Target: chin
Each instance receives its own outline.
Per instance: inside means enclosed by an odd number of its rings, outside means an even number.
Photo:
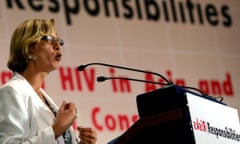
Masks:
[[[48,71],[49,73],[58,69],[60,67],[58,66],[52,66]]]
[[[60,67],[60,63],[58,62],[57,62],[53,64],[53,69],[58,69]]]

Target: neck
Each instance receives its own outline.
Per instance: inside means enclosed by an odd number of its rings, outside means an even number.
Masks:
[[[29,71],[31,72],[27,71],[25,71],[22,73],[21,74],[30,84],[36,92],[39,92],[41,87],[42,87],[42,86],[44,82],[44,80],[47,75],[47,73],[43,72],[36,72],[36,73]]]

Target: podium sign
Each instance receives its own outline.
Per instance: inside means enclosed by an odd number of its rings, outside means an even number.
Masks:
[[[239,144],[240,142],[240,126],[239,122],[238,111],[235,109],[231,107],[211,101],[207,99],[197,96],[194,95],[190,93],[186,93],[187,100],[191,119],[195,141],[196,144]]]
[[[180,144],[240,144],[240,124],[237,110],[211,97],[203,96],[173,85],[171,86],[155,90],[147,93],[141,94],[137,96],[137,105],[140,119],[135,123],[125,132],[122,135],[110,142],[110,144],[147,144],[151,143],[158,144],[164,143],[173,144],[179,143]]]

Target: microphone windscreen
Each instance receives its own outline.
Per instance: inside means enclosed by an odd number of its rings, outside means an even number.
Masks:
[[[79,71],[83,71],[85,69],[86,65],[81,65],[77,67],[78,72]]]
[[[100,82],[102,82],[106,80],[106,78],[102,76],[98,76],[100,77],[97,77],[97,81]]]

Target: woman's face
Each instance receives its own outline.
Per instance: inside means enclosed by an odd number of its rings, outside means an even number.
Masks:
[[[34,53],[35,59],[34,57],[33,63],[34,61],[34,67],[38,70],[36,71],[48,72],[48,73],[58,68],[62,57],[61,47],[62,48],[60,44],[58,35],[54,29],[53,32],[48,36],[44,38],[36,45]]]

